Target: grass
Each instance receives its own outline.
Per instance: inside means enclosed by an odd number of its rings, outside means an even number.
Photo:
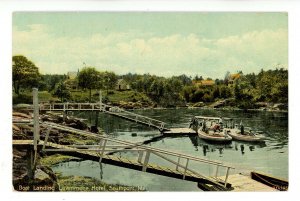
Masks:
[[[88,145],[92,145],[97,143],[98,141],[98,139],[90,137],[89,138],[85,138],[81,136],[73,135],[67,135],[65,136],[64,137],[64,138],[60,140],[60,143],[66,144],[70,144],[85,145],[83,144]]]
[[[150,99],[146,94],[139,92],[138,92],[131,90],[127,91],[107,90],[109,91],[104,90],[102,93],[103,101],[109,102],[115,104],[120,104],[120,102],[138,102],[145,103],[151,105],[152,101]],[[70,102],[90,102],[89,98],[89,90],[83,90],[81,91],[70,91],[71,95]],[[18,97],[15,93],[13,96],[13,103],[16,104],[23,103],[32,104],[32,92],[30,91],[26,91],[22,92]],[[44,102],[59,101],[60,99],[52,95],[50,92],[46,91],[39,91],[39,100],[40,102]],[[92,90],[92,100],[91,102],[97,102],[99,101],[99,97],[98,90]]]
[[[55,155],[51,155],[43,157],[40,160],[40,164],[46,166],[50,166],[63,162],[71,161],[69,160],[75,159],[75,157],[69,156],[58,154],[53,154]]]

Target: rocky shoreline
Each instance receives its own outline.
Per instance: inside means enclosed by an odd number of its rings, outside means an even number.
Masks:
[[[151,104],[147,102],[143,102],[139,101],[135,102],[131,102],[121,101],[117,103],[114,103],[111,105],[116,106],[124,109],[131,110],[139,110],[156,109],[181,108],[185,108],[192,109],[196,108],[205,109],[228,110],[252,111],[257,111],[278,112],[288,112],[288,104],[286,103],[279,103],[259,102],[255,103],[253,108],[247,108],[241,109],[243,108],[238,108],[235,104],[229,103],[233,100],[229,100],[224,99],[226,100],[220,100],[215,102],[207,103],[202,102],[192,103],[188,103],[181,105],[175,105],[171,107],[161,107],[158,105],[153,103]]]

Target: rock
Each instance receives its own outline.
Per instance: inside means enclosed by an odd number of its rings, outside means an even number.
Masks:
[[[42,170],[41,169],[37,169],[36,171],[35,169],[34,178],[35,182],[38,183],[52,183],[52,180],[49,175]]]
[[[21,131],[20,128],[15,125],[12,125],[13,130],[16,131]]]
[[[33,118],[31,116],[23,113],[17,112],[13,112],[13,117],[20,117],[29,119]]]

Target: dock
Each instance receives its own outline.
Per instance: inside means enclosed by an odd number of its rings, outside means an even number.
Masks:
[[[168,135],[170,136],[175,135],[173,136],[178,135],[197,135],[196,131],[192,130],[194,129],[188,128],[168,128],[170,129],[162,132],[163,135]]]
[[[37,89],[33,89],[33,104],[34,116],[32,120],[26,122],[18,120],[13,120],[13,124],[24,124],[33,125],[33,136],[28,136],[30,140],[13,140],[13,146],[27,149],[27,168],[29,180],[34,178],[35,170],[39,160],[38,153],[59,153],[72,156],[79,157],[85,160],[91,160],[140,171],[194,182],[198,183],[199,189],[218,191],[277,191],[277,189],[270,187],[247,176],[240,174],[231,175],[229,171],[235,168],[220,161],[216,161],[170,150],[162,149],[117,139],[105,135],[101,135],[50,122],[43,122],[39,120],[39,110],[55,110],[66,111],[70,108],[74,110],[96,110],[116,114],[123,118],[157,128],[163,133],[172,135],[179,134],[185,134],[192,135],[197,133],[193,130],[188,128],[181,128],[165,129],[164,124],[166,123],[160,121],[126,111],[120,108],[112,108],[101,103],[95,104],[78,104],[78,109],[73,106],[69,107],[69,104],[60,104],[59,108],[49,104],[49,108],[41,107],[38,103]],[[51,135],[53,130],[66,132],[70,135],[75,135],[83,137],[91,137],[96,140],[94,145],[82,144],[63,145],[51,142]],[[117,152],[132,152],[133,156],[127,157],[125,156],[121,157],[111,154]],[[204,174],[199,166],[212,167],[215,171]],[[41,125],[47,129],[41,141],[40,130]],[[154,162],[149,159],[154,156],[161,159]],[[265,177],[261,177],[257,174],[258,179],[265,180]],[[227,172],[221,176],[220,172]],[[191,168],[191,162],[193,162],[193,166]]]
[[[271,187],[257,181],[251,178],[249,174],[249,176],[240,174],[233,174],[235,175],[230,175],[230,177],[228,180],[228,181],[232,186],[233,190],[231,191],[240,192],[268,192],[279,191],[276,189]],[[225,177],[220,177],[223,178]]]
[[[229,173],[234,167],[226,165],[223,162],[215,161],[177,152],[129,142],[112,138],[106,135],[101,135],[57,124],[50,122],[41,122],[41,125],[47,128],[46,135],[43,140],[39,140],[38,132],[34,132],[34,136],[33,140],[13,140],[13,146],[27,149],[33,160],[32,167],[34,168],[35,164],[37,164],[37,152],[52,153],[58,153],[78,157],[86,160],[90,160],[135,170],[174,178],[198,183],[201,182],[207,182],[211,184],[219,191],[227,191],[231,185],[228,183]],[[67,132],[71,135],[78,135],[86,137],[93,137],[96,141],[97,144],[91,145],[79,144],[63,145],[50,142],[52,130],[55,130]],[[197,163],[197,166],[208,165],[213,167],[216,171],[213,175],[218,175],[218,173],[221,169],[225,169],[226,175],[223,180],[219,178],[215,178],[210,175],[204,174],[200,171],[191,167],[190,162]],[[133,152],[133,156],[129,157],[119,156],[111,154],[112,152],[119,153]],[[149,159],[153,157],[158,157],[164,160],[159,160],[154,162]]]
[[[49,103],[39,104],[39,110],[42,111],[61,111],[65,112],[70,111],[97,111],[117,117],[130,121],[157,129],[161,132],[169,130],[165,126],[166,123],[162,121],[158,120],[145,116],[137,114],[133,112],[130,112],[119,107],[115,106],[108,105],[101,102],[97,102],[99,103]]]

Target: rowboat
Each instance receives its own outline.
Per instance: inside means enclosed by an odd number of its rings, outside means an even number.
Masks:
[[[217,117],[210,117],[198,116],[194,116],[192,120],[190,126],[191,127],[192,125],[197,132],[199,137],[200,138],[208,141],[222,143],[230,142],[233,138],[227,134],[222,128],[222,119]]]
[[[199,129],[198,132],[199,139],[200,138],[208,141],[215,142],[230,142],[232,139],[232,137],[223,133],[224,132],[215,132],[211,131],[205,132]]]
[[[223,130],[227,130],[227,134],[231,136],[233,139],[234,140],[244,141],[251,142],[261,142],[265,140],[265,137],[262,135],[258,133],[254,133],[254,132],[250,130],[251,131],[244,131],[244,133],[242,134],[240,129],[235,128],[233,129],[225,129]]]

